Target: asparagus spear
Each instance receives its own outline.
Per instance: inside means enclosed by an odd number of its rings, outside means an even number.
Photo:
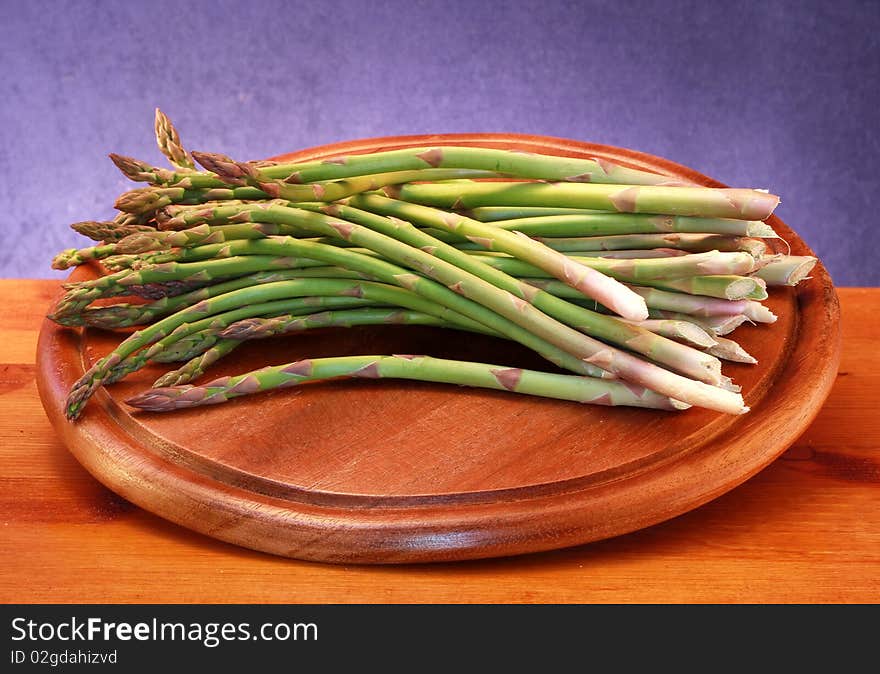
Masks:
[[[770,309],[755,300],[743,300],[733,301],[695,295],[665,291],[659,289],[631,286],[634,291],[642,296],[650,308],[679,312],[699,316],[729,316],[744,315],[748,320],[758,323],[774,323],[777,319]]]
[[[148,216],[158,209],[173,204],[202,204],[213,201],[242,200],[266,200],[272,197],[266,193],[251,186],[205,189],[188,189],[184,187],[146,187],[134,189],[124,193],[117,198],[114,207],[123,212],[134,215]]]
[[[755,268],[755,259],[746,252],[724,253],[716,251],[691,255],[640,259],[614,259],[590,257],[567,256],[572,260],[608,275],[621,281],[636,282],[645,280],[679,278],[709,275],[743,275],[751,273]],[[521,276],[541,276],[543,271],[537,267],[516,259],[488,254],[482,251],[468,251],[469,254],[474,255],[492,265],[505,270],[509,273]]]
[[[220,339],[202,353],[195,356],[179,368],[165,373],[154,382],[153,387],[165,387],[186,384],[202,376],[207,368],[221,358],[230,353],[242,343],[238,340],[232,339]]]
[[[655,407],[661,409],[681,409],[680,403],[641,388],[629,386],[619,382],[541,372],[518,368],[416,356],[355,356],[302,360],[284,365],[270,367],[233,377],[224,377],[200,386],[182,386],[151,389],[126,401],[131,406],[150,411],[167,411],[223,402],[235,397],[273,389],[299,385],[307,382],[344,377],[367,378],[400,378],[485,388],[592,404]]]
[[[771,226],[764,222],[737,219],[707,218],[684,216],[643,214],[594,211],[581,214],[526,217],[496,221],[495,225],[504,229],[520,231],[531,236],[552,237],[580,237],[604,235],[666,233],[708,233],[721,235],[763,238],[778,238]],[[465,212],[478,212],[483,209],[473,209]]]
[[[767,299],[766,285],[761,278],[730,275],[712,275],[708,276],[694,276],[687,278],[644,279],[640,281],[643,285],[648,285],[662,290],[675,291],[691,294],[730,300],[762,300]]]
[[[427,205],[456,209],[495,205],[526,206],[537,205],[587,208],[630,213],[652,213],[747,220],[766,220],[779,203],[779,197],[757,190],[696,187],[670,187],[657,185],[637,186],[622,184],[579,184],[557,183],[549,184],[529,182],[509,183],[484,183],[474,182],[449,184],[413,184],[385,187],[383,191],[390,197]]]
[[[699,316],[670,311],[655,309],[650,309],[651,319],[679,320],[691,322],[699,326],[712,336],[723,336],[733,332],[737,328],[748,320],[743,314],[728,316],[723,315],[711,316]]]
[[[706,348],[714,346],[717,342],[709,333],[700,326],[690,321],[666,319],[648,319],[634,324],[662,336],[699,348]]]
[[[334,180],[301,184],[271,178],[266,175],[267,170],[246,162],[238,162],[222,154],[202,152],[196,152],[192,155],[203,166],[228,185],[237,186],[249,185],[265,192],[273,197],[293,201],[334,201],[357,193],[374,190],[385,186],[416,181],[447,181],[468,178],[498,178],[506,176],[494,170],[490,171],[454,168],[420,168],[409,170],[373,173]]]
[[[642,249],[675,249],[696,253],[709,252],[715,250],[722,252],[747,252],[754,258],[760,258],[768,251],[765,242],[755,238],[710,234],[656,234],[630,234],[588,237],[534,237],[549,247],[562,252],[603,251],[622,251]]]
[[[514,207],[502,206],[491,206],[469,209],[460,211],[462,215],[485,222],[495,222],[509,220],[558,215],[581,215],[604,214],[608,212],[594,209],[583,209],[559,207],[525,206]]]
[[[160,338],[151,346],[121,360],[110,368],[104,380],[104,384],[114,383],[127,375],[144,367],[150,360],[163,362],[180,358],[189,358],[211,347],[225,328],[238,321],[252,317],[279,314],[308,314],[313,312],[321,305],[331,308],[350,306],[350,296],[332,297],[322,297],[320,302],[315,302],[313,297],[296,297],[260,301],[259,293],[252,293],[253,300],[243,305],[197,320],[186,321],[178,325],[168,334]],[[450,311],[445,311],[408,292],[393,288],[375,286],[367,289],[374,295],[378,293],[383,298],[396,298],[404,306],[415,307],[431,314],[436,319],[450,326],[472,331],[494,334],[479,324]],[[326,286],[315,285],[316,292],[326,291]]]
[[[91,260],[96,260],[111,255],[115,253],[115,244],[106,244],[79,249],[71,248],[58,253],[53,259],[51,263],[52,268],[58,270],[62,270],[81,265]]]
[[[147,225],[131,224],[122,224],[112,221],[103,222],[97,221],[85,221],[71,224],[71,228],[81,234],[90,238],[95,241],[107,243],[115,242],[137,232],[152,231],[154,228]]]
[[[810,256],[798,256],[786,255],[772,261],[767,265],[755,271],[753,275],[761,279],[771,286],[794,286],[807,277],[817,262],[817,258]]]
[[[742,348],[737,342],[720,336],[715,337],[716,344],[707,348],[707,351],[720,358],[730,361],[751,364],[756,364],[757,360]]]
[[[195,165],[184,148],[182,147],[178,133],[168,117],[158,108],[155,110],[155,132],[157,143],[161,152],[168,158],[172,165],[184,170],[195,170]]]
[[[678,180],[654,173],[623,167],[601,158],[582,159],[477,147],[445,146],[433,146],[351,155],[316,161],[293,164],[280,164],[263,169],[266,178],[283,179],[291,184],[309,183],[386,172],[438,168],[489,170],[523,178],[583,182],[610,182],[636,185],[655,184],[681,184]]]
[[[220,333],[220,337],[241,340],[262,339],[292,332],[297,332],[314,328],[337,327],[350,327],[359,325],[398,324],[422,325],[440,327],[455,327],[434,316],[415,311],[408,311],[395,308],[366,308],[344,311],[327,311],[306,315],[287,314],[270,318],[257,317],[238,321],[230,325]],[[483,331],[487,334],[494,334],[489,331]]]

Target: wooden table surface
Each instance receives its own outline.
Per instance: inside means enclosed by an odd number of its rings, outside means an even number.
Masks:
[[[279,558],[219,542],[164,521],[118,498],[84,471],[56,437],[42,409],[35,383],[35,351],[42,318],[59,287],[56,281],[0,280],[0,467],[0,500],[2,504],[0,598],[3,603],[460,603],[623,603],[627,602],[876,603],[880,600],[880,427],[880,289],[841,288],[843,353],[836,385],[814,424],[782,457],[745,484],[702,507],[673,520],[625,536],[575,548],[514,558],[443,564],[387,567],[326,565]]]

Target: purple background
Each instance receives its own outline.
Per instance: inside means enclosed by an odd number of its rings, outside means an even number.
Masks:
[[[70,221],[111,218],[114,196],[132,187],[105,158],[110,150],[159,162],[152,135],[153,108],[160,106],[179,127],[185,146],[252,159],[319,144],[370,136],[471,131],[545,134],[638,149],[685,164],[735,187],[766,187],[784,198],[777,212],[821,256],[838,285],[880,285],[880,272],[872,259],[880,239],[874,202],[880,195],[877,124],[880,99],[880,1],[846,2],[513,2],[448,0],[444,2],[180,2],[13,2],[0,0],[2,81],[0,166],[5,244],[0,251],[0,277],[61,277],[49,268],[50,257],[60,249],[88,242],[68,229]]]

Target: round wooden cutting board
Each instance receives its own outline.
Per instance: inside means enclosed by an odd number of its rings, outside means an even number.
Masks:
[[[135,504],[186,527],[229,542],[284,556],[341,563],[392,563],[466,559],[524,553],[585,543],[646,527],[693,509],[747,480],[788,448],[817,414],[833,383],[839,360],[838,302],[828,273],[818,264],[812,277],[795,288],[773,288],[767,304],[780,318],[774,325],[741,326],[733,336],[760,361],[756,366],[725,363],[723,371],[741,385],[751,412],[738,418],[696,408],[679,413],[582,405],[497,392],[404,381],[337,381],[245,397],[229,403],[167,414],[137,412],[123,403],[173,366],[150,367],[98,392],[75,424],[63,419],[63,403],[73,381],[122,339],[118,333],[62,328],[46,320],[38,346],[38,385],[46,413],[72,453],[101,482]],[[410,353],[487,362],[505,366],[549,369],[549,365],[517,344],[466,333],[406,325],[317,331],[245,344],[208,373],[207,379],[303,358],[337,355]],[[712,186],[722,185],[683,166],[633,151],[546,137],[483,134],[394,137],[356,141],[285,154],[284,159],[306,160],[411,146],[476,145],[581,157],[599,157]],[[768,221],[790,245],[792,254],[812,254],[798,236],[775,216]],[[72,278],[85,278],[96,270],[82,267]]]

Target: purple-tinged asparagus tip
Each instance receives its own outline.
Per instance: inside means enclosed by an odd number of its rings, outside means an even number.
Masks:
[[[246,179],[256,177],[256,169],[244,162],[238,162],[228,156],[218,153],[192,151],[191,154],[195,160],[207,170],[217,175],[220,180],[233,185],[241,185],[245,183]]]

